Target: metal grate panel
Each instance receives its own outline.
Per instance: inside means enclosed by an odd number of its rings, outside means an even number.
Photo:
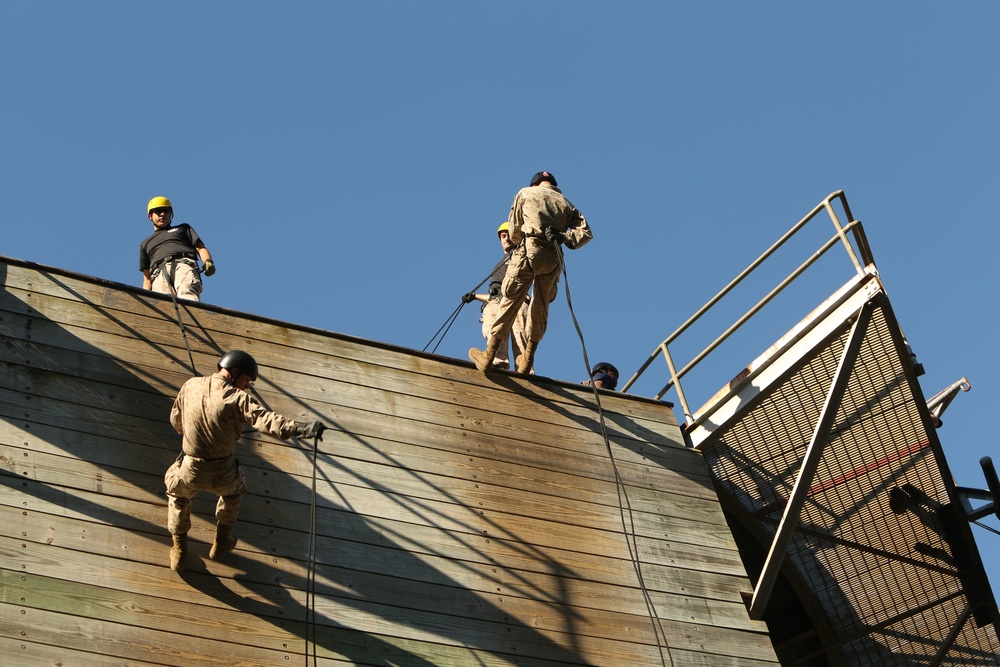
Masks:
[[[815,608],[820,608],[834,638],[825,640],[825,652],[831,664],[862,667],[878,665],[999,665],[995,604],[966,524],[953,505],[954,491],[935,433],[925,426],[926,407],[901,335],[884,293],[870,302],[874,309],[857,361],[849,371],[848,385],[786,554],[784,568],[807,588]],[[794,485],[850,333],[850,319],[834,325],[833,334],[803,355],[784,376],[757,391],[737,409],[735,418],[718,425],[700,445],[718,485],[744,511],[739,514],[761,534],[773,536]],[[967,610],[982,611],[984,604],[992,622],[979,627]]]

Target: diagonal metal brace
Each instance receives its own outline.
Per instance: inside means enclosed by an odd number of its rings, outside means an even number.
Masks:
[[[775,534],[772,544],[755,588],[749,611],[750,619],[761,620],[784,560],[813,480],[833,426],[853,369],[859,355],[866,331],[871,320],[874,307],[869,300],[860,310],[848,339],[811,440],[808,446],[796,481]]]

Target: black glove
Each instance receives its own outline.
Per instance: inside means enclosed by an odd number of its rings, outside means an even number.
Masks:
[[[203,272],[205,276],[212,276],[216,272],[216,268],[213,260],[209,259],[204,262]]]
[[[322,441],[322,433],[327,428],[320,420],[307,423],[299,424],[296,430],[296,436],[305,439],[315,438]]]
[[[548,226],[544,228],[544,237],[553,244],[559,244],[565,241],[564,235],[552,226]]]
[[[474,292],[470,292],[462,296],[462,302],[468,304],[475,300],[476,296]]]

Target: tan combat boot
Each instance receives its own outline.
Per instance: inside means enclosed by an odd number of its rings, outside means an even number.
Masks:
[[[179,572],[184,571],[187,555],[187,534],[172,535],[173,541],[173,545],[170,551],[170,566],[172,570]]]
[[[493,370],[493,360],[499,347],[499,339],[490,335],[485,351],[481,351],[475,348],[469,349],[469,357],[475,364],[478,370],[486,374]]]
[[[220,561],[230,552],[234,549],[238,541],[237,538],[231,536],[232,525],[218,524],[215,539],[209,553],[209,558],[216,561]]]
[[[532,370],[535,353],[537,345],[537,342],[533,341],[528,341],[527,346],[521,355],[518,355],[516,359],[516,372],[523,374],[527,374]]]

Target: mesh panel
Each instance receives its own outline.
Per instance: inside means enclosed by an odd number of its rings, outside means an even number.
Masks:
[[[785,563],[807,584],[838,639],[837,658],[847,666],[928,665],[961,618],[967,602],[945,523],[957,520],[948,507],[948,491],[918,408],[921,398],[904,375],[901,338],[884,300],[866,331],[857,363],[848,371],[850,379],[800,517],[799,528],[789,546]],[[713,475],[723,488],[759,519],[772,536],[793,488],[851,331],[847,322],[842,333],[816,351],[790,376],[770,387],[702,448]],[[992,624],[980,629],[969,619],[942,664],[950,665],[999,665],[997,636]]]

